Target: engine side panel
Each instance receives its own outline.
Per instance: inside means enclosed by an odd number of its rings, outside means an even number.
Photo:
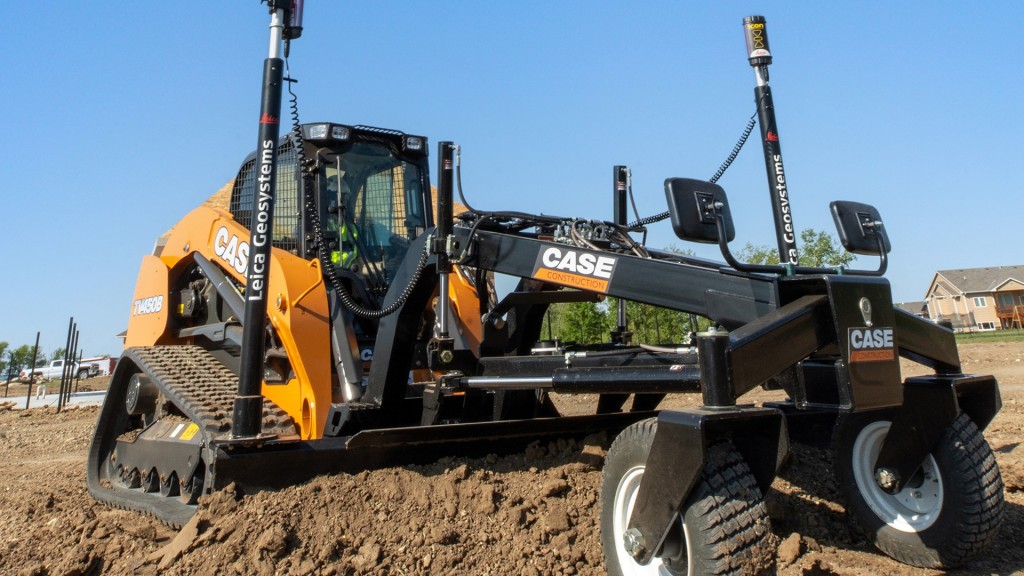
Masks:
[[[142,260],[129,315],[129,322],[125,342],[125,347],[148,346],[159,344],[173,343],[174,339],[168,334],[168,323],[171,304],[169,297],[169,272],[167,264],[156,256],[146,255]]]

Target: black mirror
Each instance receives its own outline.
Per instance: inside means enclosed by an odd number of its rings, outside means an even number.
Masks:
[[[831,212],[842,244],[847,251],[857,254],[877,255],[891,251],[891,246],[879,213],[875,207],[869,205],[851,201],[833,201],[830,205]]]
[[[721,186],[706,181],[683,178],[670,178],[665,181],[665,189],[672,226],[675,233],[680,239],[704,243],[719,243],[718,227],[716,221],[716,209],[724,220],[725,242],[734,240],[735,233],[725,191]]]

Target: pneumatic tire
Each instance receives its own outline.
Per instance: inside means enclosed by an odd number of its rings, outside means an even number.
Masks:
[[[707,461],[695,486],[666,542],[661,555],[645,566],[638,564],[626,550],[622,537],[631,512],[657,427],[657,419],[649,419],[631,425],[620,434],[610,447],[604,468],[601,492],[601,538],[608,574],[612,576],[628,576],[652,574],[726,575],[757,574],[770,567],[773,557],[770,535],[770,523],[762,495],[748,466],[730,441],[722,441],[707,447]]]
[[[874,464],[891,423],[891,412],[873,412],[845,416],[838,423],[834,447],[837,479],[846,500],[848,514],[855,527],[882,552],[903,563],[926,568],[950,568],[963,563],[982,552],[997,534],[1004,504],[1002,479],[992,451],[974,422],[962,412],[946,430],[938,447],[925,458],[918,470],[899,494],[889,495],[874,482]]]

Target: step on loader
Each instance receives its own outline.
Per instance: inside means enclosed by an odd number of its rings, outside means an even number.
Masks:
[[[453,215],[459,151],[452,141],[438,144],[436,213],[431,192],[427,138],[392,130],[329,122],[298,124],[283,137],[278,133],[282,78],[281,46],[301,31],[301,3],[271,1],[271,56],[267,59],[258,146],[239,169],[227,210],[203,206],[189,213],[142,263],[125,340],[89,451],[88,483],[91,494],[105,503],[146,512],[172,525],[182,525],[196,510],[198,498],[232,483],[254,488],[287,486],[323,474],[463,454],[519,449],[538,438],[615,432],[605,465],[601,495],[601,538],[610,574],[666,573],[723,574],[755,572],[772,558],[764,497],[793,441],[830,446],[849,515],[881,551],[915,566],[949,567],[982,553],[997,531],[1003,503],[1000,474],[982,432],[1001,406],[993,377],[963,374],[952,331],[894,308],[885,272],[890,245],[879,211],[863,203],[836,200],[829,207],[846,250],[878,257],[876,270],[800,266],[767,71],[771,59],[763,17],[744,20],[781,265],[739,263],[728,248],[734,229],[724,188],[710,181],[671,177],[665,181],[666,214],[628,224],[629,169],[613,168],[613,218],[609,221],[471,209]],[[610,343],[568,345],[541,337],[545,311],[558,302],[600,301],[609,296],[706,317],[712,327],[673,344],[633,343],[623,311]],[[681,240],[719,244],[725,263],[650,249],[637,239],[653,221],[667,218]],[[551,394],[598,394],[590,416],[561,416]],[[700,407],[658,411],[666,394],[700,394]],[[933,368],[933,375],[901,379],[900,357]],[[779,401],[755,406],[742,396],[760,388],[779,391]],[[519,279],[507,294],[494,290],[495,275]]]

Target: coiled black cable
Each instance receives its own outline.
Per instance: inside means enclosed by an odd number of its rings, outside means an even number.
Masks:
[[[670,215],[670,211],[665,211],[655,215],[642,218],[629,224],[629,228],[635,228],[642,227],[667,219]]]
[[[316,204],[311,175],[314,164],[306,159],[298,111],[297,97],[290,85],[295,81],[288,77],[287,82],[290,99],[289,106],[292,120],[295,146],[304,192],[304,206],[312,226],[317,253],[321,268],[329,283],[334,289],[343,305],[355,315],[362,318],[377,319],[387,316],[399,310],[410,297],[424,270],[428,254],[429,241],[425,243],[416,268],[406,287],[396,300],[386,307],[377,310],[362,307],[352,296],[338,277],[336,267],[329,259],[321,220]],[[290,77],[287,58],[285,58],[286,75]]]
[[[741,136],[731,152],[715,173],[709,180],[712,183],[716,183],[726,171],[736,158],[747,140],[757,122],[757,111],[750,118]],[[665,212],[639,219],[628,226],[632,228],[646,226],[666,219],[671,215],[667,210]]]
[[[747,125],[738,141],[729,155],[709,181],[713,184],[717,182],[736,158],[744,145],[756,124],[757,120],[757,113],[755,112],[750,118]]]

